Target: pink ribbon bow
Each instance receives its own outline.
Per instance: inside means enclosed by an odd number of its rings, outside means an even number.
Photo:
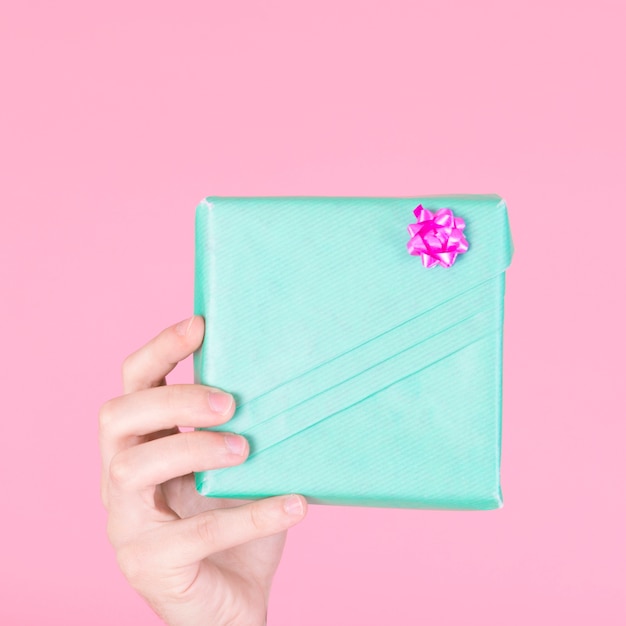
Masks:
[[[450,267],[455,261],[458,254],[466,252],[469,247],[468,243],[462,232],[465,227],[465,221],[459,217],[454,217],[452,210],[448,208],[439,209],[435,214],[419,205],[413,210],[418,222],[410,224],[407,228],[412,237],[407,244],[408,252],[413,255],[421,255],[424,267],[431,267],[439,264],[444,267]]]

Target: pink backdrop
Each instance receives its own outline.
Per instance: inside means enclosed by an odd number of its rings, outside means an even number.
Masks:
[[[587,2],[398,2],[95,2],[21,0],[0,9],[0,172],[1,380],[2,396],[0,623],[10,625],[148,625],[160,622],[121,577],[105,535],[105,518],[98,487],[97,411],[103,400],[120,393],[121,359],[164,327],[191,314],[193,292],[193,210],[203,195],[396,195],[493,191],[507,198],[516,252],[508,277],[506,301],[503,466],[504,510],[484,513],[403,511],[312,506],[308,518],[291,532],[274,588],[269,626],[416,624],[458,625],[623,624],[626,620],[625,587],[624,338],[624,253],[626,175],[624,2]],[[192,382],[189,360],[170,379],[174,382]]]

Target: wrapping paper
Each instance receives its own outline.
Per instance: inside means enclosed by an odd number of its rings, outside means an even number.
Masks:
[[[250,441],[251,455],[242,465],[196,473],[196,489],[205,496],[257,498],[293,492],[303,494],[310,503],[428,509],[494,509],[503,505],[500,481],[502,349],[505,273],[513,252],[505,201],[492,194],[398,198],[323,197],[208,197],[196,209],[195,313],[205,317],[206,329],[203,345],[194,355],[194,381],[224,389],[235,396],[238,410],[229,422],[215,429],[241,433]],[[463,220],[469,249],[449,267],[424,267],[420,258],[407,252],[408,225],[416,220],[413,212],[419,204],[432,213],[447,207]]]

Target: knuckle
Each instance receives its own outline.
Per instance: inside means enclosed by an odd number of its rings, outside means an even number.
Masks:
[[[112,546],[115,546],[115,538],[116,540],[115,530],[113,522],[113,518],[110,514],[107,519],[106,530],[106,535],[109,542]]]
[[[209,546],[217,545],[219,537],[219,519],[211,512],[206,513],[208,514],[199,517],[196,526],[196,531],[202,543]]]
[[[116,553],[117,562],[120,569],[129,582],[133,583],[137,581],[141,580],[143,571],[145,570],[145,560],[142,556],[141,552],[136,544],[129,543],[119,547]]]
[[[101,481],[100,488],[100,492],[101,500],[106,510],[108,510],[109,506],[108,489],[106,481],[103,476]]]
[[[168,411],[174,411],[186,416],[192,413],[195,413],[204,408],[208,410],[208,403],[205,399],[199,388],[194,385],[184,384],[174,384],[163,387],[165,398],[165,403]],[[201,403],[204,399],[204,404]]]
[[[250,523],[254,530],[260,532],[266,531],[270,525],[270,521],[266,513],[265,508],[261,503],[253,503],[249,508]]]
[[[120,526],[121,526],[119,520],[117,516],[110,513],[107,518],[106,530],[106,534],[109,542],[117,552],[121,543],[121,539],[123,536]]]
[[[128,486],[133,475],[133,470],[132,465],[123,451],[117,453],[111,460],[109,468],[109,477],[111,484],[118,488],[123,488]]]
[[[123,360],[121,368],[122,374],[123,379],[125,380],[129,379],[132,375],[134,371],[135,367],[134,363],[135,361],[135,353],[132,353]]]
[[[182,444],[182,450],[185,456],[189,459],[195,459],[195,452],[197,448],[195,444],[195,438],[190,435],[194,434],[190,432],[185,432],[178,435]]]
[[[196,430],[188,432],[180,433],[183,442],[184,452],[187,458],[191,460],[194,464],[201,463],[207,459],[207,452],[209,455],[209,459],[215,445],[213,438],[207,435],[205,431]]]
[[[108,400],[100,407],[98,415],[99,428],[100,432],[105,432],[110,430],[111,424],[113,420],[114,413],[113,404],[113,400]]]
[[[165,400],[167,408],[170,410],[180,410],[184,406],[186,396],[184,386],[174,384],[164,387]]]

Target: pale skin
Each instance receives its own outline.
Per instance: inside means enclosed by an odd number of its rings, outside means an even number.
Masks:
[[[192,384],[166,385],[166,376],[182,360],[194,352],[203,342],[204,321],[199,315],[168,328],[125,359],[122,369],[124,394],[104,403],[99,413],[102,466],[101,494],[108,516],[107,532],[121,569],[130,583],[169,626],[259,626],[265,624],[271,583],[284,547],[287,529],[303,519],[307,511],[306,499],[296,494],[274,497],[252,502],[206,498],[196,491],[192,472],[236,465],[244,462],[249,454],[248,441],[232,433],[204,431],[181,432],[179,427],[210,427],[227,422],[235,413],[235,402],[231,395],[214,387]]]

